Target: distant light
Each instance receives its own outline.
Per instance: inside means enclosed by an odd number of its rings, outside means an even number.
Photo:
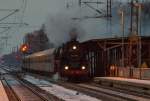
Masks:
[[[75,46],[73,46],[73,50],[77,49],[77,47]]]
[[[112,64],[110,67],[111,70],[114,70],[115,68],[114,64],[113,66]]]

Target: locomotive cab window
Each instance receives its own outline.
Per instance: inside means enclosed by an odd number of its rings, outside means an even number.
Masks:
[[[78,62],[73,62],[75,61],[71,62],[70,61],[70,66],[73,68],[79,68],[80,67],[80,63]]]

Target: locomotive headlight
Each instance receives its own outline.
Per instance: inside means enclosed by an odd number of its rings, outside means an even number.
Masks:
[[[84,70],[87,68],[84,66],[82,66],[81,69]]]
[[[65,70],[68,70],[70,68],[67,66],[65,66]]]
[[[72,47],[74,51],[76,49],[78,48],[75,46]]]

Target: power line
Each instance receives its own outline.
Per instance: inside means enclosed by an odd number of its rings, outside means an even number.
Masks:
[[[0,32],[0,34],[2,34],[8,31],[8,29],[9,31],[11,27],[9,27],[4,30]]]
[[[24,5],[23,8],[19,9],[0,9],[0,12],[4,12],[9,13],[7,15],[2,18],[0,18],[0,23],[1,21],[0,26],[0,27],[2,31],[1,30],[0,34],[4,34],[5,32],[5,36],[1,36],[0,38],[2,38],[0,39],[6,41],[6,45],[4,42],[2,49],[3,48],[5,47],[5,44],[7,48],[8,43],[8,39],[12,36],[9,35],[11,29],[14,28],[14,30],[19,28],[21,26],[17,27],[19,26],[13,27],[13,25],[29,25],[27,23],[23,23],[23,18],[26,6],[26,2],[26,0],[23,0],[23,1],[25,4],[22,5]],[[12,22],[6,22],[9,17],[17,13],[18,14],[20,14],[16,12],[19,12],[22,11],[22,14],[17,16],[20,16],[20,19],[16,19],[16,15],[13,21],[12,19]],[[4,20],[6,21],[3,21]]]
[[[17,9],[0,9],[0,11],[2,11],[6,12],[6,11],[10,12],[11,11],[15,11]]]
[[[7,28],[11,28],[7,26],[8,27],[4,26],[0,26],[0,28],[4,28],[2,29]]]
[[[27,0],[23,0],[22,3],[22,8],[21,6],[22,12],[22,14],[20,18],[20,23],[23,23],[23,19],[24,17],[25,11],[27,4]]]
[[[1,24],[8,25],[6,24],[14,25],[18,24],[29,25],[26,23],[14,22],[11,23],[7,22],[5,23],[0,23],[1,26]]]
[[[0,19],[0,21],[4,20],[10,16],[14,14],[19,11],[17,8],[16,10],[4,17]]]

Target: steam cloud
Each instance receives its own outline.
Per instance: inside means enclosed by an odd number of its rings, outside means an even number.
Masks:
[[[71,38],[76,37],[78,38],[76,39],[83,41],[96,38],[109,37],[122,36],[121,31],[120,23],[121,17],[120,19],[119,10],[121,6],[125,12],[125,34],[127,37],[130,33],[130,12],[129,3],[125,0],[121,2],[117,0],[112,4],[112,15],[111,32],[107,32],[107,28],[106,19],[94,19],[82,20],[82,22],[79,20],[73,20],[70,18],[79,17],[81,13],[82,14],[81,16],[87,15],[92,16],[91,13],[91,11],[85,9],[81,12],[79,10],[75,9],[68,12],[69,11],[63,10],[61,11],[56,14],[52,14],[49,16],[47,21],[45,25],[46,25],[46,33],[47,33],[50,40],[51,41],[57,46],[70,40]],[[144,2],[144,7],[142,10],[142,35],[149,35],[150,31],[149,29],[150,23],[149,19],[150,17],[150,7],[149,9],[150,2],[146,2],[145,4]],[[70,34],[71,31],[75,31],[75,34]],[[86,32],[86,36],[85,34]]]
[[[50,40],[51,41],[57,46],[70,40],[73,38],[77,38],[79,40],[83,37],[85,33],[80,22],[76,20],[71,19],[75,16],[73,15],[75,14],[65,13],[65,11],[61,11],[64,13],[60,13],[60,12],[56,14],[50,15],[48,19],[46,25],[45,23],[46,27],[46,33],[47,33]]]

